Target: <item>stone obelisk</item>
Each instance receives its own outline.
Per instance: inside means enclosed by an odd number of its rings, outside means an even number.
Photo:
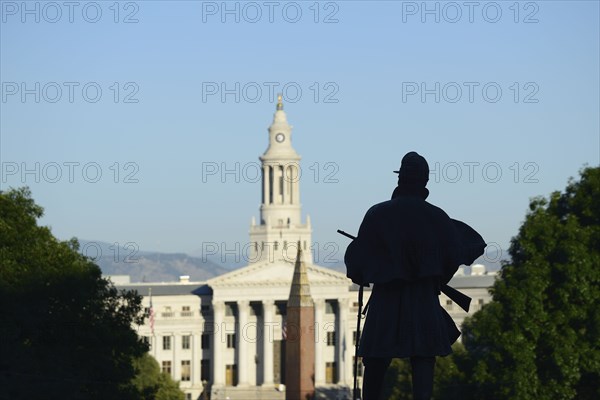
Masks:
[[[314,380],[315,345],[314,302],[311,296],[306,263],[301,249],[300,242],[298,242],[298,249],[290,293],[287,305],[286,334],[286,372],[285,376],[286,392],[286,400],[313,400],[315,391]]]

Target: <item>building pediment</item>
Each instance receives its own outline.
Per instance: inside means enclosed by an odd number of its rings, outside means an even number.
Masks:
[[[213,278],[206,282],[212,288],[237,287],[256,287],[258,286],[266,288],[271,287],[289,287],[292,281],[294,270],[294,264],[290,262],[278,261],[280,262],[269,262],[250,265]],[[352,282],[343,274],[333,270],[312,264],[308,263],[307,266],[308,279],[311,286],[321,286],[325,285],[334,286],[349,286]]]

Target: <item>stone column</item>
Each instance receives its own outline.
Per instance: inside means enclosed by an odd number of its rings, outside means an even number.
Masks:
[[[247,330],[249,311],[249,301],[245,300],[237,301],[238,309],[238,319],[237,342],[238,362],[238,385],[249,385],[248,374],[248,345]]]
[[[337,383],[341,381],[343,361],[343,332],[341,316],[341,304],[339,300],[337,302],[337,308],[335,318],[335,329],[336,334],[335,353],[335,361],[336,365],[337,381],[334,383]]]
[[[263,310],[263,317],[262,336],[264,353],[263,354],[263,385],[267,386],[271,386],[274,384],[273,367],[274,323],[274,300],[265,300],[262,302]]]
[[[323,344],[326,339],[326,333],[324,329],[324,324],[323,319],[325,308],[325,299],[316,299],[315,302],[315,385],[317,386],[325,384],[325,365],[323,359]]]
[[[286,202],[286,191],[287,187],[286,176],[286,169],[285,165],[279,167],[281,172],[282,177],[281,182],[282,186],[281,193],[282,191],[281,200],[281,204],[285,204]]]
[[[223,326],[225,310],[225,305],[223,301],[213,302],[213,313],[214,317],[213,321],[214,325],[213,342],[212,356],[213,362],[213,368],[212,373],[214,386],[225,386],[225,372],[223,356],[226,350],[221,335],[222,334],[221,330]]]
[[[268,205],[270,201],[269,198],[269,189],[270,191],[269,182],[269,168],[271,168],[267,165],[263,165],[263,204]]]
[[[350,376],[352,376],[352,356],[348,357],[349,351],[353,344],[352,335],[348,336],[348,316],[349,308],[347,299],[340,299],[338,302],[338,331],[340,336],[338,342],[340,358],[338,361],[338,371],[339,382],[343,384],[348,381],[348,371],[350,371]]]
[[[273,204],[280,204],[279,197],[280,188],[279,187],[279,174],[280,170],[279,165],[274,165],[273,168]]]
[[[200,342],[200,335],[196,334],[191,334],[191,382],[193,386],[199,385],[201,383],[200,374],[200,361],[202,357]]]
[[[299,188],[300,180],[300,171],[299,164],[295,163],[293,167],[294,169],[294,184],[293,182],[294,188],[294,192],[293,190],[294,196],[293,203],[299,205],[300,203],[300,198],[299,194],[300,194]]]
[[[180,342],[179,338],[181,337],[179,333],[173,333],[171,337],[172,337],[171,341],[172,367],[172,376],[174,380],[179,381],[181,380],[180,370],[180,361],[177,356],[180,352],[180,348],[176,346],[180,346]]]
[[[284,195],[284,199],[283,203],[286,204],[290,204],[290,187],[291,187],[289,175],[289,166],[288,164],[284,164],[282,171],[283,175],[284,191],[283,190]]]
[[[295,190],[295,181],[293,165],[289,164],[286,168],[287,173],[286,174],[286,178],[288,181],[289,193],[289,197],[288,204],[293,204],[294,202]]]

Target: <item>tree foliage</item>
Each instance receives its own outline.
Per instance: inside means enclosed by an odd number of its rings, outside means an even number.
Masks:
[[[139,400],[183,400],[185,395],[179,388],[178,383],[173,380],[169,374],[160,371],[159,363],[149,354],[147,353],[134,361],[134,367],[136,371],[136,375],[132,382],[140,393]]]
[[[37,219],[43,215],[43,209],[34,203],[28,188],[0,192],[0,303],[2,307],[0,319],[0,399],[36,398],[87,399],[139,399],[139,393],[132,382],[135,372],[132,361],[147,352],[147,347],[138,337],[131,325],[142,324],[141,297],[134,292],[118,292],[112,283],[102,278],[100,269],[87,258],[79,254],[77,240],[58,241],[47,227],[37,226]]]
[[[464,379],[463,374],[459,369],[456,363],[456,360],[464,357],[465,351],[461,343],[455,343],[453,346],[453,357],[437,357],[434,374],[434,390],[433,397],[436,399],[460,399],[461,389],[459,385]],[[386,373],[382,394],[382,398],[388,400],[412,400],[412,373],[409,359],[393,359]]]
[[[412,400],[412,388],[411,381],[412,377],[411,372],[410,363],[408,359],[393,359],[386,373],[383,385],[382,394],[382,398],[388,400]]]
[[[501,276],[492,289],[493,300],[467,322],[463,328],[468,359],[463,366],[465,373],[462,398],[531,400],[592,399],[600,398],[600,293],[600,168],[584,168],[579,181],[571,180],[563,193],[554,192],[549,199],[536,198],[531,201],[528,214],[516,237],[512,239],[510,249],[511,262],[502,267]]]

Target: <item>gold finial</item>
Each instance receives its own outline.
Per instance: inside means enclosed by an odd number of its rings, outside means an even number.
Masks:
[[[281,92],[279,95],[278,93],[277,99],[278,103],[277,104],[277,110],[283,110],[282,96]]]

